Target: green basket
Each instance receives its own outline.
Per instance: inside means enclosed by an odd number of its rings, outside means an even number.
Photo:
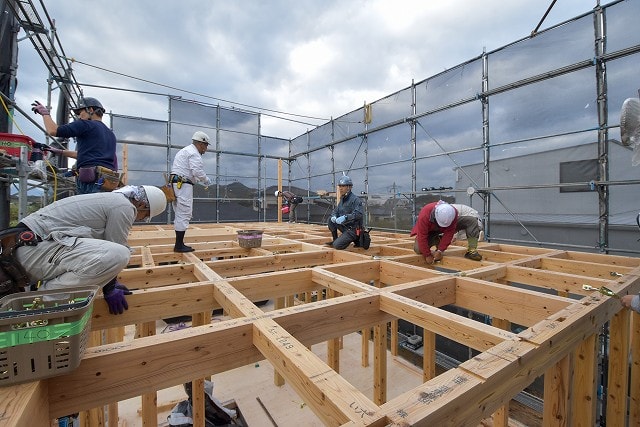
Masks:
[[[42,379],[72,371],[79,366],[87,342],[96,287],[77,287],[60,290],[16,293],[0,299],[0,386],[5,386]]]

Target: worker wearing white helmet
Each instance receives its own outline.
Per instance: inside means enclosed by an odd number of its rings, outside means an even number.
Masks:
[[[426,204],[421,210],[416,223],[411,231],[411,236],[416,236],[414,246],[415,252],[424,256],[425,261],[429,264],[442,260],[443,254],[450,244],[456,231],[458,217],[458,213],[453,206],[443,201]],[[435,251],[430,250],[432,246],[436,246]]]
[[[117,281],[117,276],[128,264],[131,253],[127,243],[128,235],[135,220],[147,220],[162,213],[166,208],[165,194],[156,186],[126,186],[109,193],[99,193],[74,196],[62,199],[44,207],[26,217],[16,227],[0,232],[4,249],[5,237],[15,232],[32,238],[30,242],[23,244],[17,243],[14,248],[15,260],[24,270],[31,283],[41,282],[40,290],[60,289],[94,285],[102,287],[104,298],[112,314],[121,314],[129,307],[124,296],[130,293],[127,287]]]
[[[282,201],[289,207],[289,218],[288,222],[293,223],[297,222],[297,215],[296,210],[298,206],[303,200],[301,196],[296,196],[293,192],[287,191],[282,191],[276,190],[274,194],[276,198],[277,197],[281,197],[285,200]]]
[[[207,177],[202,159],[202,155],[206,152],[210,142],[209,136],[205,133],[201,131],[196,131],[192,137],[192,143],[178,151],[173,161],[170,178],[176,198],[172,203],[175,215],[174,220],[174,228],[176,237],[174,248],[174,252],[190,252],[194,250],[193,248],[184,244],[184,240],[185,234],[192,216],[193,206],[193,186],[197,183],[201,183],[207,188],[211,183],[211,179]]]

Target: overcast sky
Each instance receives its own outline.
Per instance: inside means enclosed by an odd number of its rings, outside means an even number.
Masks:
[[[236,1],[184,0],[179,2],[140,0],[91,2],[72,0],[45,1],[49,16],[56,21],[57,33],[66,54],[75,59],[74,74],[79,83],[177,95],[184,98],[252,110],[265,109],[289,113],[305,125],[263,118],[263,134],[291,139],[311,128],[392,93],[472,58],[528,36],[541,20],[552,1],[528,0],[445,1],[357,0]],[[83,93],[101,100],[107,110],[119,114],[167,120],[167,103],[163,97],[86,86]],[[35,98],[46,102],[48,73],[28,39],[19,42],[18,85],[15,99],[25,111]],[[541,30],[592,10],[597,2],[586,0],[558,0],[541,26]],[[17,114],[17,123],[28,130],[30,126]],[[53,96],[54,107],[57,99],[56,91]]]

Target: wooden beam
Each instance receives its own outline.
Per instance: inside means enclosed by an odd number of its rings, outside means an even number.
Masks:
[[[49,398],[46,381],[34,381],[27,383],[21,384],[10,387],[0,387],[0,424],[6,426],[17,427],[50,426],[52,418],[57,417],[49,413]]]
[[[455,305],[480,313],[509,320],[520,325],[530,326],[546,318],[552,314],[566,307],[576,301],[524,289],[517,289],[511,286],[489,283],[476,279],[459,277],[456,281],[456,296]]]
[[[379,413],[378,407],[348,382],[325,364],[318,357],[271,319],[261,319],[254,322],[253,339],[255,344],[279,373],[284,376],[288,383],[298,393],[325,425],[332,426],[339,426],[348,421],[354,421],[359,425],[366,426],[383,421],[385,417]]]
[[[253,345],[251,338],[251,319],[234,319],[214,324],[192,328],[126,342],[87,349],[79,367],[71,373],[48,379],[48,391],[51,417],[56,417],[102,405],[109,402],[126,399],[185,382],[191,379],[221,372],[260,361],[263,357]]]
[[[478,350],[484,351],[505,340],[514,338],[515,334],[495,328],[476,321],[453,314],[441,309],[396,295],[382,294],[380,304],[380,309],[399,318],[403,319],[462,344]]]
[[[630,272],[632,269],[631,267],[619,266],[614,267],[606,264],[598,264],[580,261],[561,260],[550,258],[544,258],[542,261],[542,269],[584,276],[611,280],[612,277],[612,273],[617,273],[622,274]]]
[[[91,326],[92,330],[99,330],[111,327],[142,323],[191,313],[195,311],[201,311],[218,309],[222,306],[214,299],[212,282],[203,282],[202,283],[171,286],[135,291],[126,297],[130,308],[121,315],[115,316],[109,314],[108,307],[102,296],[96,296],[94,299]]]
[[[506,281],[535,286],[582,295],[588,294],[581,288],[585,284],[598,288],[608,284],[610,280],[582,276],[566,273],[514,266],[508,266],[503,277]]]
[[[208,262],[207,265],[214,271],[221,276],[226,278],[251,275],[275,271],[282,271],[327,264],[333,262],[333,257],[329,250],[321,250],[310,252],[298,252],[282,254],[220,260]]]

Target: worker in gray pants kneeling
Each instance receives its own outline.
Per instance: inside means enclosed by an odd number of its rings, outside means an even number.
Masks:
[[[24,245],[19,237],[11,249],[15,261],[26,274],[30,283],[41,283],[39,290],[65,289],[80,286],[100,286],[111,314],[121,314],[129,308],[125,296],[131,292],[117,280],[117,276],[128,264],[131,254],[127,242],[129,233],[135,220],[147,220],[165,211],[167,202],[164,193],[157,186],[139,186],[126,186],[109,193],[99,193],[79,195],[62,199],[44,207],[24,218],[14,230],[24,237],[25,233],[32,238]],[[3,236],[12,234],[10,229],[2,232]]]

